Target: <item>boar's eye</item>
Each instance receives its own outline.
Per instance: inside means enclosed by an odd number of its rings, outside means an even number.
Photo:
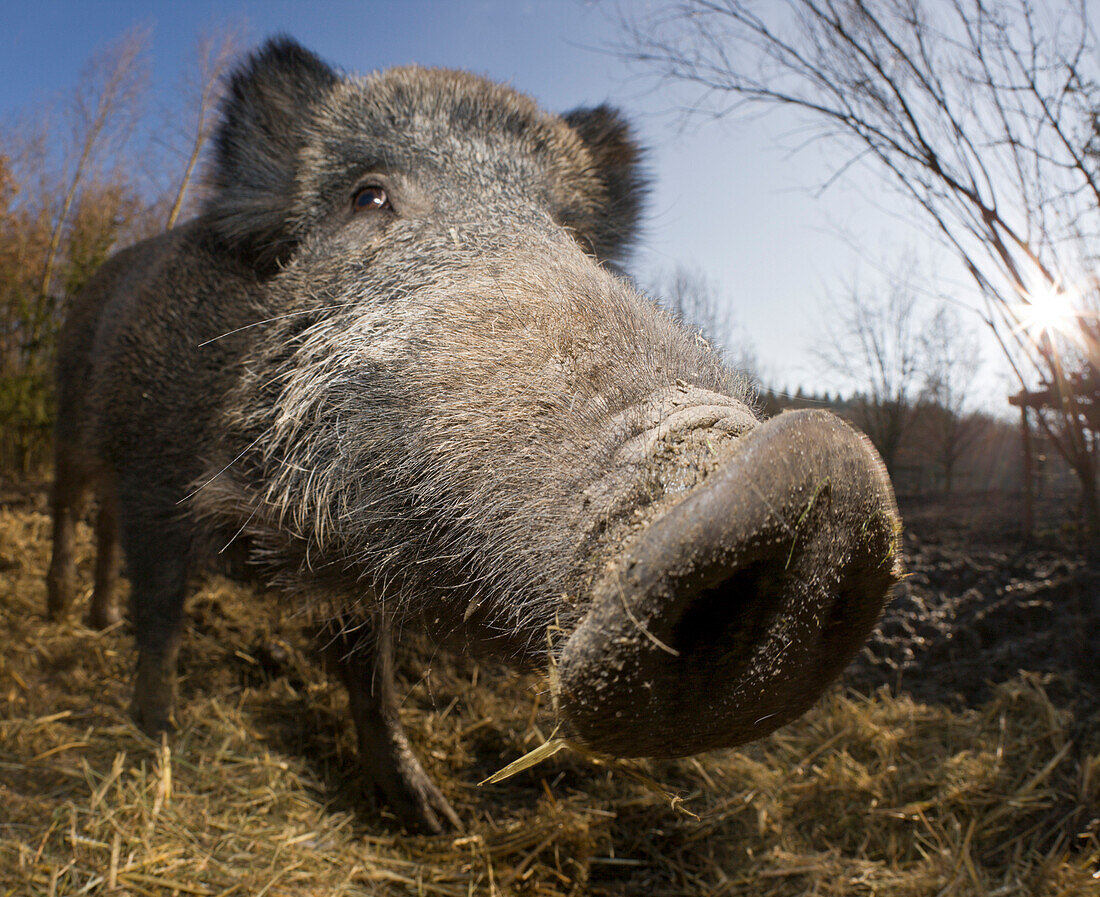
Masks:
[[[359,190],[353,198],[353,212],[392,208],[386,191],[380,185],[368,185]]]

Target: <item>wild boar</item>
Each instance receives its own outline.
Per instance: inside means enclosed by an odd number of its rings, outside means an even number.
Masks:
[[[398,723],[391,668],[393,629],[422,622],[437,638],[550,672],[563,726],[594,749],[624,756],[676,756],[757,739],[805,711],[853,656],[874,624],[896,572],[897,516],[889,480],[865,438],[822,411],[757,420],[745,382],[617,272],[636,234],[645,186],[638,147],[620,114],[604,106],[554,116],[510,88],[462,72],[411,67],[346,77],[288,38],[276,38],[246,58],[229,80],[201,212],[193,221],[117,254],[74,300],[61,339],[50,613],[63,615],[73,602],[72,528],[80,494],[91,484],[100,498],[93,623],[108,624],[121,544],[132,586],[131,614],[138,652],[132,713],[151,734],[170,727],[188,571],[206,554],[244,540],[253,564],[307,606],[323,626],[328,657],[348,688],[364,769],[405,823],[432,831],[459,824],[446,799],[423,771]]]

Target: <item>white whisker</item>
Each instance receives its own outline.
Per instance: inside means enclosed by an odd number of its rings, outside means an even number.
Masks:
[[[258,507],[252,510],[252,512],[246,520],[236,532],[222,548],[218,552],[219,555],[224,553],[236,540],[241,535],[245,529],[251,522],[257,513]]]
[[[181,504],[185,502],[209,485],[219,476],[227,470],[259,442],[263,435],[264,434],[259,435],[234,458],[205,482],[200,485],[178,501],[177,504]]]
[[[248,329],[295,316],[310,314],[321,311],[332,310],[350,307],[358,303],[349,302],[330,306],[324,306],[292,312],[247,324],[216,336],[197,344],[197,349],[219,340],[225,338]]]

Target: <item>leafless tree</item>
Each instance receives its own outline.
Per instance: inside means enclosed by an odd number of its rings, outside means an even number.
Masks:
[[[911,267],[905,267],[879,289],[866,289],[853,279],[842,292],[825,303],[820,342],[811,350],[823,365],[848,379],[859,391],[855,404],[856,421],[876,446],[890,472],[895,474],[899,452],[912,419],[922,374],[922,335],[917,310],[917,295],[911,284]]]
[[[167,218],[166,229],[174,226],[183,207],[202,151],[214,128],[216,113],[228,68],[240,51],[244,43],[242,30],[238,28],[222,28],[216,34],[209,32],[202,34],[197,41],[194,65],[183,76],[181,92],[189,108],[189,119],[185,128],[180,129],[182,150],[181,155],[185,160],[182,173]],[[173,103],[173,120],[179,115],[177,104]]]
[[[72,99],[71,119],[72,125],[71,157],[66,161],[63,186],[57,207],[51,211],[51,234],[40,281],[38,302],[42,310],[48,304],[63,234],[80,191],[101,157],[119,151],[137,121],[148,78],[147,53],[150,35],[148,29],[132,29],[91,58],[84,68]],[[42,326],[46,315],[40,313],[35,316],[37,329]]]
[[[749,106],[784,107],[800,112],[814,135],[847,153],[838,175],[854,165],[872,167],[919,209],[929,228],[958,253],[979,291],[985,315],[1023,389],[1044,389],[1052,398],[1040,421],[1080,481],[1088,520],[1100,532],[1100,503],[1096,483],[1097,405],[1100,400],[1100,286],[1094,273],[1100,232],[1100,142],[1097,125],[1100,102],[1100,65],[1084,1],[985,0],[684,0],[626,20],[625,53],[661,76],[691,86],[693,107],[725,115]]]
[[[649,290],[659,304],[721,354],[731,366],[750,377],[756,376],[756,359],[750,341],[738,332],[730,304],[722,294],[720,287],[699,268],[678,263],[671,271],[657,277]]]
[[[982,422],[968,406],[973,394],[974,379],[981,365],[980,345],[975,333],[964,326],[957,311],[944,304],[924,327],[920,342],[924,382],[922,393],[924,420],[929,430],[926,436],[941,470],[944,492],[950,495],[959,461],[971,450],[981,434]]]

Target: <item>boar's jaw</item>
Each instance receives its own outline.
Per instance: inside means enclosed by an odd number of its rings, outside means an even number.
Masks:
[[[891,487],[881,461],[866,439],[829,413],[813,411],[783,414],[741,437],[735,455],[690,495],[655,521],[607,571],[596,587],[591,610],[563,647],[557,665],[560,706],[574,736],[594,749],[620,756],[681,756],[758,739],[803,713],[855,655],[877,620],[890,587],[899,577],[897,546],[899,524]]]

